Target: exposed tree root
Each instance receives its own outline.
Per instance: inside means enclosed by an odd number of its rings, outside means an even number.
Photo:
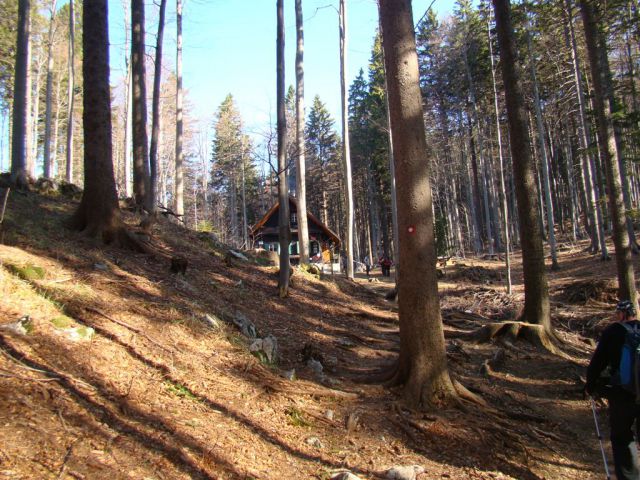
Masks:
[[[509,345],[518,340],[525,340],[537,347],[542,348],[554,354],[558,354],[558,349],[555,344],[557,340],[548,333],[541,324],[539,325],[515,321],[490,323],[470,333],[470,339],[479,343],[484,343],[496,340],[501,341]]]
[[[463,400],[465,400],[475,404],[480,405],[484,407],[489,407],[488,403],[480,396],[475,394],[469,390],[463,385],[458,381],[452,379],[455,390],[459,397]]]
[[[372,372],[360,375],[352,379],[355,382],[365,384],[382,384],[388,387],[398,385],[395,381],[399,368],[399,364],[396,360],[394,363]]]

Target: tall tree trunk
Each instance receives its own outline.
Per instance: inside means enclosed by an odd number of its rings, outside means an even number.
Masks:
[[[475,214],[474,223],[476,235],[476,241],[479,248],[476,253],[480,252],[482,249],[483,230],[482,213],[482,207],[480,191],[479,175],[479,171],[476,151],[476,147],[473,130],[473,126],[470,119],[468,120],[469,142],[469,154],[471,170],[470,170],[473,192],[473,210]]]
[[[132,130],[133,156],[133,187],[135,200],[138,207],[148,207],[147,199],[150,190],[149,181],[149,169],[148,140],[146,124],[147,120],[146,86],[145,51],[145,23],[144,0],[131,0],[131,20],[132,36],[131,53],[133,101],[132,110],[133,121]]]
[[[391,126],[388,90],[386,72],[385,70],[385,104],[387,115],[387,131],[388,137],[389,159],[390,185],[391,207],[393,248],[393,262],[398,266],[399,258],[399,231],[397,205],[397,191],[395,171],[395,165],[393,141],[390,125]],[[395,273],[395,280],[397,285],[398,272],[396,268]]]
[[[30,41],[30,0],[21,0],[18,4],[18,21],[15,62],[14,83],[11,154],[11,178],[13,183],[20,188],[27,188],[26,151],[26,144],[25,140],[27,127],[28,104],[27,99],[28,80],[27,73],[29,66],[29,57],[28,53]]]
[[[505,167],[502,149],[502,139],[500,121],[499,105],[496,80],[495,66],[493,50],[493,43],[490,26],[488,21],[487,29],[488,35],[489,51],[492,77],[492,81],[494,101],[494,108],[496,120],[496,131],[498,144],[499,166],[500,170],[501,206],[502,210],[505,241],[505,263],[507,274],[507,293],[512,294],[512,287],[510,261],[510,249],[509,220],[505,180]]]
[[[603,66],[598,50],[598,26],[595,6],[590,0],[580,0],[580,6],[584,27],[586,43],[593,83],[594,93],[594,99],[600,147],[603,162],[606,166],[605,171],[609,196],[609,204],[613,226],[613,237],[615,248],[618,279],[618,290],[620,299],[628,299],[635,304],[637,295],[635,284],[633,267],[631,261],[631,251],[629,237],[626,228],[625,210],[623,201],[619,165],[609,102],[604,101],[607,93],[605,88]]]
[[[565,12],[567,16],[566,22],[568,26],[567,40],[571,46],[571,53],[574,81],[576,88],[578,107],[578,136],[582,153],[581,158],[588,208],[588,213],[592,227],[591,235],[592,239],[592,249],[595,253],[600,249],[602,261],[609,258],[603,226],[603,219],[598,184],[595,178],[595,162],[591,153],[589,153],[590,137],[589,124],[587,120],[582,78],[573,23],[573,17],[571,0],[565,0]]]
[[[67,115],[66,161],[66,169],[65,176],[67,182],[72,183],[74,171],[73,159],[74,147],[73,149],[74,125],[74,108],[75,86],[75,67],[74,63],[75,57],[75,27],[74,0],[70,0],[69,7],[69,35],[68,70]]]
[[[152,97],[152,131],[149,156],[150,175],[149,188],[146,199],[146,208],[148,212],[153,213],[157,210],[158,182],[159,158],[158,153],[160,129],[160,95],[162,68],[162,55],[166,5],[167,0],[161,0],[159,10],[158,30],[156,40],[156,52],[154,68],[154,79]]]
[[[183,98],[182,75],[182,0],[176,0],[176,21],[177,27],[176,50],[176,128],[175,161],[175,199],[174,208],[176,215],[184,215],[184,191],[183,158]]]
[[[288,194],[287,167],[286,154],[287,150],[286,139],[285,87],[285,61],[284,54],[285,42],[284,21],[283,0],[277,0],[277,127],[278,183],[279,215],[279,244],[280,248],[279,263],[280,268],[278,287],[280,299],[288,296],[290,269],[290,261],[289,248],[291,235],[290,224],[290,214]]]
[[[547,221],[548,233],[548,239],[551,252],[552,270],[558,270],[559,266],[557,258],[557,248],[554,228],[555,228],[554,214],[549,177],[549,160],[547,156],[545,141],[545,131],[543,123],[540,97],[539,92],[536,69],[531,43],[530,28],[529,22],[527,22],[527,47],[529,58],[529,66],[533,89],[538,143],[538,147],[542,177],[542,183]]]
[[[40,105],[41,83],[42,69],[45,62],[43,61],[44,45],[39,41],[37,53],[35,76],[33,80],[33,97],[31,101],[32,107],[32,111],[30,136],[30,153],[27,158],[28,170],[32,177],[37,178],[37,162],[38,156],[39,134]]]
[[[460,114],[459,123],[461,143],[462,160],[464,165],[466,165],[466,174],[467,178],[466,187],[466,196],[472,223],[471,221],[470,236],[472,239],[473,250],[475,254],[479,253],[482,249],[480,228],[477,208],[479,208],[479,196],[476,195],[477,189],[477,182],[474,181],[478,178],[474,174],[473,166],[475,155],[469,153],[469,145],[465,138],[463,131],[464,129],[463,122]],[[473,141],[470,146],[473,147]]]
[[[297,42],[296,47],[296,123],[297,157],[296,167],[298,232],[300,264],[305,264],[309,262],[309,237],[307,213],[306,199],[305,144],[304,134],[305,122],[304,93],[304,69],[303,65],[304,47],[303,13],[301,0],[295,0]]]
[[[484,186],[482,196],[485,218],[484,222],[485,232],[487,239],[487,245],[489,249],[489,254],[494,254],[493,238],[491,224],[487,182],[488,170],[486,166],[487,161],[484,149],[484,137],[479,119],[478,110],[475,93],[475,86],[467,54],[468,50],[468,46],[465,41],[463,52],[466,73],[469,86],[469,96],[473,108],[472,113],[473,123],[476,129],[478,141],[478,152],[480,168],[482,172]],[[480,192],[478,176],[478,168],[475,158],[475,149],[473,143],[473,127],[470,121],[470,133],[472,145],[472,155],[474,166],[475,186],[476,188],[477,208],[480,209]]]
[[[56,109],[54,122],[52,134],[52,142],[51,155],[50,160],[52,168],[56,168],[56,172],[60,175],[60,167],[57,163],[58,159],[58,149],[59,127],[59,123],[61,104],[61,73],[59,72],[57,76],[56,87]]]
[[[632,210],[631,201],[629,191],[629,186],[622,129],[619,121],[615,119],[623,112],[614,94],[612,79],[607,50],[606,39],[605,33],[601,30],[597,30],[597,46],[601,65],[602,79],[605,97],[611,115],[615,144],[615,148],[614,153],[617,158],[619,166],[621,188],[623,199],[623,205],[626,210]],[[639,250],[638,244],[635,237],[633,222],[630,216],[627,216],[625,210],[626,227],[632,253],[637,254]]]
[[[33,57],[33,40],[30,34],[28,39],[27,56],[27,69],[26,73],[27,77],[26,83],[27,87],[26,92],[26,109],[27,111],[25,137],[25,169],[29,177],[33,176],[34,165],[33,154],[33,127],[34,123],[33,114],[33,73],[32,69]],[[30,14],[29,19],[30,24],[29,29],[31,32],[33,24],[33,19]]]
[[[551,333],[550,312],[548,287],[545,269],[543,244],[539,221],[539,211],[535,196],[534,165],[530,149],[530,142],[519,74],[516,68],[517,56],[510,13],[510,0],[493,0],[500,53],[510,136],[510,143],[518,211],[523,262],[525,302],[522,318],[525,322],[542,325],[547,333]]]
[[[101,238],[105,243],[119,242],[122,226],[120,222],[112,158],[111,108],[110,104],[108,23],[107,0],[93,0],[83,4],[83,80],[84,86],[83,103],[84,149],[84,189],[82,199],[77,211],[72,218],[72,226],[90,236]]]
[[[124,117],[125,123],[124,129],[123,152],[124,157],[123,164],[123,170],[125,197],[129,199],[132,195],[131,174],[131,155],[132,151],[131,147],[132,127],[132,75],[131,58],[129,55],[126,60],[127,73],[125,93],[126,97],[125,104],[125,113]]]
[[[353,191],[352,181],[349,134],[348,115],[348,95],[346,79],[347,53],[347,16],[345,0],[340,0],[339,7],[340,58],[341,107],[342,113],[342,151],[344,167],[345,183],[345,198],[347,209],[346,242],[347,268],[347,278],[354,279],[353,259],[354,261],[353,250],[354,243],[353,238],[354,214]]]
[[[132,75],[131,54],[130,49],[125,55],[125,65],[127,73],[125,87],[124,124],[123,157],[123,162],[124,192],[125,198],[131,198],[132,194],[131,173],[131,156],[132,150],[131,146],[132,128]],[[130,45],[130,9],[127,9],[127,0],[122,0],[122,4],[123,10],[128,11],[129,19],[125,13],[124,31],[125,35],[125,46]]]
[[[381,0],[380,5],[383,45],[388,85],[389,102],[396,171],[400,254],[398,281],[400,330],[400,355],[396,381],[405,385],[404,397],[409,405],[427,407],[447,405],[457,397],[448,371],[436,276],[436,259],[428,153],[424,129],[422,105],[412,12],[410,0]]]
[[[8,111],[9,113],[10,109],[0,111],[1,118],[0,129],[0,170],[5,172],[5,167],[4,163],[5,159],[5,136],[4,132],[6,127],[8,131],[9,129],[7,123]],[[10,144],[10,131],[8,139]]]
[[[241,191],[242,211],[243,231],[242,229],[243,239],[243,248],[248,250],[249,246],[249,239],[248,230],[247,213],[246,190],[245,162],[246,153],[244,137],[241,142],[241,175],[242,187]]]
[[[54,26],[56,7],[56,0],[52,0],[51,7],[50,21],[48,39],[48,55],[47,66],[46,89],[46,99],[45,128],[43,160],[44,165],[44,169],[43,173],[45,178],[51,178],[51,139],[52,133],[51,129],[52,125],[53,89],[53,75],[54,61],[53,50]]]

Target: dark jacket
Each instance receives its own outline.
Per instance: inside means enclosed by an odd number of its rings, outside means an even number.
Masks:
[[[600,340],[591,360],[587,370],[587,380],[586,389],[589,394],[599,393],[608,396],[615,395],[613,396],[633,397],[632,394],[615,385],[611,386],[609,377],[604,382],[601,376],[605,369],[609,368],[611,375],[619,370],[621,353],[625,340],[626,330],[621,323],[617,322],[611,324],[602,332]],[[625,322],[634,325],[640,326],[640,321],[636,320]],[[605,392],[600,391],[603,384],[608,384]]]

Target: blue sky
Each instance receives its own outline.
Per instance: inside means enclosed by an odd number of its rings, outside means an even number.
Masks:
[[[233,95],[248,130],[255,133],[266,130],[270,115],[275,120],[276,104],[275,100],[276,0],[184,0],[183,23],[183,78],[193,109],[192,114],[206,122],[212,119],[219,105],[229,92]],[[302,0],[305,31],[305,102],[308,109],[316,93],[326,105],[338,122],[340,109],[339,54],[337,0]],[[372,44],[378,21],[376,0],[347,0],[348,36],[348,79],[349,85],[361,68],[367,69]],[[124,43],[124,18],[121,0],[109,0],[112,51],[112,84],[123,75]],[[295,17],[293,0],[285,0],[286,86],[295,84]],[[175,2],[169,0],[167,7],[167,23],[165,32],[164,53],[170,65],[175,65]],[[155,44],[155,22],[157,7],[147,1],[147,45]],[[432,0],[414,0],[413,5],[416,21],[423,15]],[[440,15],[447,14],[452,10],[452,0],[436,0],[433,7]],[[147,68],[153,68],[149,61]]]
[[[204,125],[210,125],[218,107],[229,92],[233,95],[241,113],[247,131],[257,138],[267,130],[270,117],[275,123],[276,101],[275,57],[276,53],[276,0],[183,0],[183,76],[193,117],[200,119]],[[340,105],[339,56],[337,0],[302,0],[305,32],[305,102],[308,110],[315,95],[320,95],[339,127]],[[361,68],[366,72],[378,20],[376,0],[346,0],[348,27],[348,84],[352,82]],[[111,54],[111,85],[119,85],[124,75],[124,59],[129,50],[125,43],[125,11],[130,4],[130,0],[109,0],[109,13]],[[286,86],[295,84],[295,25],[294,0],[285,0]],[[168,68],[175,66],[175,1],[168,0],[164,44],[164,53]],[[152,54],[155,46],[157,7],[152,0],[146,0],[147,31],[146,42]],[[0,157],[0,171],[8,168],[7,147],[8,122],[0,123],[3,147]],[[440,17],[450,14],[453,8],[453,0],[434,0],[433,7]],[[414,0],[413,5],[415,22],[422,16],[433,0]],[[148,60],[147,69],[152,72],[153,65]],[[58,1],[58,8],[68,2]],[[149,95],[152,86],[148,85]]]

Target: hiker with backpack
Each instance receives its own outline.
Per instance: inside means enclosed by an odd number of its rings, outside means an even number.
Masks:
[[[616,322],[612,323],[603,331],[587,370],[587,382],[584,390],[592,397],[605,397],[609,405],[610,437],[613,453],[616,475],[618,480],[640,480],[640,471],[638,463],[638,456],[633,428],[635,422],[636,436],[640,430],[640,384],[638,380],[640,364],[640,322],[636,318],[636,307],[630,300],[621,300],[616,307]],[[608,367],[611,377],[601,377]]]

